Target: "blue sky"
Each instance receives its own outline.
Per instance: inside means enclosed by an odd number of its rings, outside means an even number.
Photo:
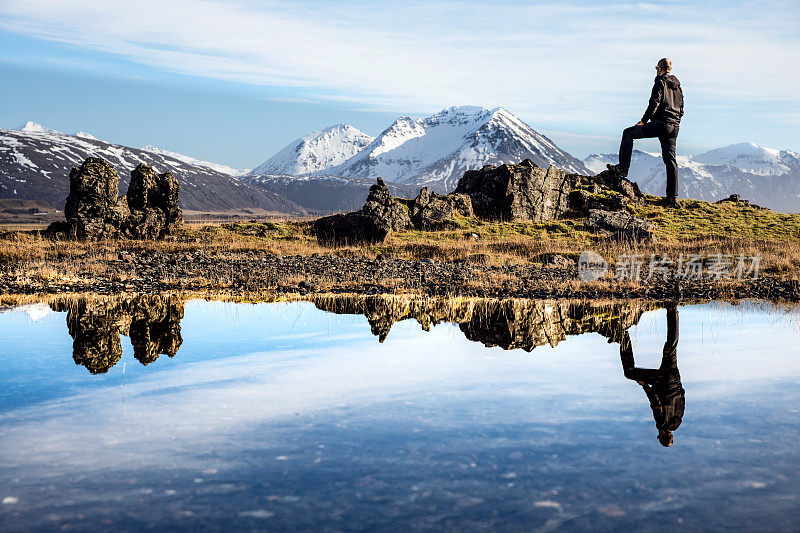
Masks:
[[[425,2],[300,1],[142,0],[1,0],[0,5],[0,127],[15,127],[29,119],[66,132],[85,130],[104,140],[134,146],[150,144],[239,168],[255,166],[295,138],[334,123],[349,123],[374,136],[400,115],[425,116],[451,105],[503,106],[577,156],[617,150],[619,131],[637,120],[643,113],[658,57],[669,56],[683,85],[687,103],[678,148],[684,154],[742,141],[800,151],[800,4],[795,0],[754,4],[746,2],[671,2],[659,3],[591,2],[458,2],[434,0]],[[642,144],[640,148],[657,150],[656,144]]]

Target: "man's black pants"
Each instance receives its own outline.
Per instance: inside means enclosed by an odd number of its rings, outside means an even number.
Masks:
[[[643,125],[630,127],[624,130],[619,152],[619,164],[627,172],[630,167],[632,152],[635,139],[658,137],[662,150],[662,158],[666,168],[667,181],[666,196],[670,198],[677,198],[677,189],[678,167],[676,157],[676,144],[679,128],[678,124],[669,124],[659,121],[651,121]]]

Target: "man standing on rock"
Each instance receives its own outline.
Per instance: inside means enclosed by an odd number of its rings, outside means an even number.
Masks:
[[[676,157],[676,141],[679,129],[679,124],[684,112],[684,102],[679,80],[671,73],[671,60],[662,57],[656,67],[657,73],[648,106],[640,121],[635,125],[624,130],[619,151],[619,165],[608,164],[608,169],[626,178],[630,167],[634,139],[658,137],[662,150],[662,158],[666,168],[667,181],[666,186],[666,195],[662,204],[674,208],[677,204],[677,189],[678,167]]]

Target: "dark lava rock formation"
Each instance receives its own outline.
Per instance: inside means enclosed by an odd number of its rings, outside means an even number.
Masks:
[[[606,170],[594,176],[583,176],[576,174],[568,174],[552,166],[547,169],[538,168],[528,159],[517,165],[506,164],[496,167],[488,165],[479,170],[465,172],[455,192],[470,195],[476,215],[491,219],[541,222],[558,218],[569,212],[586,214],[587,229],[604,236],[621,239],[653,240],[656,225],[631,215],[624,209],[630,204],[640,202],[645,198],[637,184]]]
[[[392,231],[416,229],[440,229],[447,226],[449,220],[456,216],[473,216],[472,207],[469,196],[454,194],[444,196],[429,192],[427,188],[423,188],[416,199],[410,200],[393,197],[384,181],[379,177],[377,183],[371,187],[365,204],[359,211],[320,218],[313,223],[319,244],[328,245],[348,245],[382,243]]]
[[[415,228],[423,230],[434,230],[447,229],[453,226],[453,219],[459,217],[469,217],[474,216],[472,201],[468,195],[456,193],[445,195],[430,192],[428,188],[424,187],[420,191],[418,195],[414,200],[407,203],[411,214],[411,218]]]
[[[413,229],[431,231],[458,227],[457,218],[476,216],[491,220],[541,222],[558,218],[568,214],[586,216],[587,229],[605,237],[634,240],[650,240],[654,238],[655,225],[628,213],[627,206],[643,201],[644,196],[636,184],[609,171],[602,172],[595,176],[568,174],[552,166],[546,169],[537,167],[532,161],[526,159],[519,164],[487,165],[481,169],[467,171],[459,182],[454,193],[440,195],[423,188],[415,199],[394,198],[381,178],[371,187],[366,203],[359,211],[325,217],[315,221],[314,228],[320,244],[332,246],[382,243],[393,231]]]
[[[471,199],[476,216],[491,219],[541,222],[555,218],[567,209],[569,194],[579,180],[579,176],[575,174],[568,174],[552,166],[547,169],[540,168],[528,159],[524,159],[519,165],[505,164],[498,167],[487,165],[481,169],[467,171],[458,183],[455,193],[467,194]]]
[[[141,295],[133,297],[105,300],[86,298],[60,301],[50,305],[54,311],[67,311],[67,323],[69,332],[73,339],[73,358],[76,364],[84,366],[93,374],[105,373],[122,358],[121,334],[129,336],[134,350],[134,356],[140,363],[147,365],[154,361],[163,353],[173,358],[182,344],[180,322],[184,314],[184,302],[179,298],[157,295]]]
[[[110,163],[98,158],[87,158],[80,167],[73,168],[70,174],[70,189],[65,208],[66,222],[52,223],[46,232],[52,235],[66,235],[77,238],[93,240],[123,237],[142,239],[157,239],[173,234],[183,223],[183,215],[178,203],[180,184],[169,170],[159,175],[151,168],[143,164],[138,165],[132,172],[127,196],[118,196],[119,176]]]
[[[182,211],[178,206],[178,201],[180,186],[177,179],[168,171],[159,175],[150,167],[140,163],[131,173],[130,185],[126,196],[130,214],[128,226],[130,236],[137,238],[154,239],[173,234],[183,223]]]
[[[70,173],[70,192],[66,199],[65,212],[69,233],[80,238],[118,237],[126,227],[130,213],[124,198],[118,197],[119,175],[106,161],[96,158],[87,158],[80,167],[74,167]],[[56,228],[55,224],[50,228]]]

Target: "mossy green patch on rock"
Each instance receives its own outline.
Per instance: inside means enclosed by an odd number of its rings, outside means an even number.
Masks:
[[[657,236],[664,239],[693,240],[712,238],[724,239],[731,238],[759,241],[800,241],[800,215],[777,213],[770,210],[729,203],[716,204],[695,200],[679,200],[678,208],[667,208],[659,206],[653,200],[632,207],[635,215],[658,224]]]

